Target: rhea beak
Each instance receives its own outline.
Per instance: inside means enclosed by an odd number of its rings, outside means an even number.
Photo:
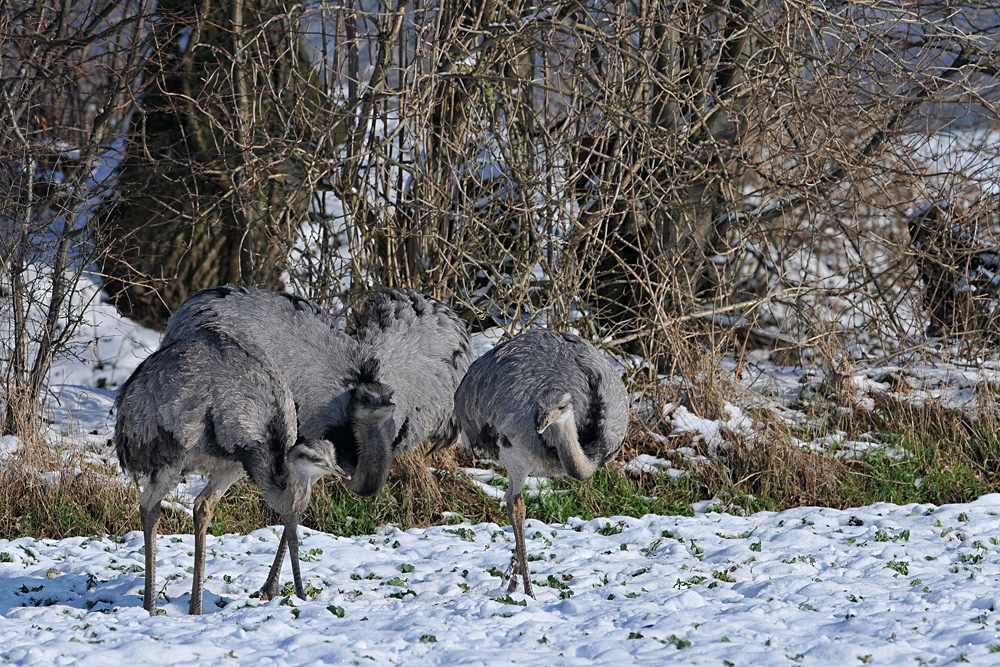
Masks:
[[[537,428],[537,433],[541,434],[554,422],[562,416],[562,412],[557,409],[552,409],[542,415]]]
[[[344,470],[338,463],[333,463],[331,473],[335,475],[346,481],[350,481],[351,475]]]

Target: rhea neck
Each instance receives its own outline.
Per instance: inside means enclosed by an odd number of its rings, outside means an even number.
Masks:
[[[392,445],[394,424],[392,408],[384,406],[374,409],[359,406],[353,410],[351,427],[355,438],[358,456],[358,463],[351,480],[348,485],[354,492],[364,496],[374,495],[384,484],[390,471],[392,459]]]
[[[273,508],[283,517],[290,513],[302,514],[309,505],[313,485],[326,475],[345,475],[343,471],[336,463],[336,455],[332,443],[322,440],[307,441],[294,445],[286,457],[287,470],[284,488],[275,498]]]
[[[575,422],[575,417],[572,406],[570,405],[554,413],[544,428],[539,431],[543,438],[551,445],[556,446],[559,441],[578,443],[578,437]]]
[[[352,430],[358,443],[377,443],[391,449],[393,434],[393,409],[382,406],[372,409],[358,406],[354,408],[352,416]]]
[[[308,505],[311,497],[311,489],[316,482],[323,474],[310,474],[311,471],[302,470],[294,465],[289,471],[288,485],[286,491],[288,509],[283,512],[278,508],[279,513],[283,516],[290,510],[294,513],[302,513]]]
[[[545,427],[539,431],[542,438],[558,452],[559,458],[567,474],[572,477],[581,480],[589,479],[596,470],[597,466],[586,457],[579,442],[573,407],[569,405],[552,416]]]

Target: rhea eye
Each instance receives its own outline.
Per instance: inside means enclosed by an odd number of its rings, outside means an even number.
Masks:
[[[370,394],[366,393],[359,394],[359,401],[362,405],[367,406],[371,406],[374,402],[374,398]]]

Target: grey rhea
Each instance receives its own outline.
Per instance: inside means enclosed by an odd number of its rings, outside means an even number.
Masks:
[[[190,614],[201,614],[206,536],[216,505],[228,488],[245,474],[259,487],[266,502],[281,516],[285,530],[268,579],[277,579],[286,546],[290,549],[296,593],[303,596],[298,560],[297,525],[302,512],[307,507],[314,482],[326,474],[341,474],[333,444],[323,439],[298,440],[294,402],[286,383],[263,351],[240,343],[225,334],[204,330],[165,344],[139,365],[119,391],[115,401],[117,415],[114,440],[120,464],[142,486],[139,502],[145,549],[144,607],[151,615],[156,613],[156,530],[163,498],[189,473],[200,473],[209,480],[194,502],[195,558]]]
[[[364,354],[378,362],[372,365],[377,380],[391,391],[394,408],[395,435],[392,444],[393,455],[409,451],[422,441],[431,441],[429,453],[455,444],[458,440],[458,426],[454,414],[454,394],[473,358],[471,337],[463,323],[449,307],[437,299],[406,288],[382,289],[364,300],[349,323],[348,333],[356,339]]]
[[[527,476],[568,476],[585,481],[618,453],[625,438],[629,420],[628,398],[623,382],[607,360],[591,344],[570,333],[541,329],[521,334],[491,349],[472,364],[456,392],[455,411],[461,427],[463,445],[476,453],[499,460],[508,473],[508,488],[505,497],[515,538],[515,551],[504,579],[510,581],[508,592],[516,590],[518,573],[523,578],[524,592],[534,598],[529,577],[524,531],[525,507],[521,492]]]
[[[360,495],[375,495],[388,479],[393,455],[409,449],[424,439],[431,439],[436,447],[453,443],[458,437],[453,411],[453,393],[472,358],[471,339],[458,317],[443,303],[408,289],[383,290],[365,300],[351,324],[350,334],[340,329],[330,316],[308,300],[285,293],[228,285],[200,291],[187,299],[169,321],[163,344],[182,340],[202,330],[222,332],[238,340],[264,349],[285,378],[296,405],[299,438],[322,438],[334,444],[338,463],[349,476],[348,487]],[[266,599],[277,594],[277,579],[269,579],[261,595]]]
[[[185,340],[205,330],[222,333],[246,345],[261,349],[268,355],[286,382],[295,403],[299,438],[309,440],[322,439],[334,445],[338,465],[346,471],[348,488],[361,496],[375,495],[384,484],[391,468],[394,431],[392,395],[388,388],[376,379],[378,362],[341,329],[329,315],[310,301],[291,294],[232,285],[225,285],[200,291],[189,297],[169,320],[162,344]],[[261,593],[265,600],[278,595],[281,562],[277,561]],[[283,554],[286,544],[283,535],[278,554]]]
[[[184,339],[201,330],[219,331],[248,344],[263,348],[287,383],[296,404],[299,438],[325,438],[335,444],[339,463],[350,476],[349,488],[360,495],[375,495],[383,485],[391,467],[391,442],[394,430],[391,392],[375,378],[378,361],[365,354],[355,340],[344,332],[328,314],[308,300],[290,294],[231,285],[225,285],[197,292],[186,300],[170,319],[163,340],[164,344]]]

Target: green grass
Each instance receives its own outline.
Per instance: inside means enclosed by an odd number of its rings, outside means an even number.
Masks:
[[[841,460],[790,445],[789,432],[757,415],[767,429],[760,440],[736,442],[722,460],[690,468],[689,474],[676,480],[651,474],[634,480],[615,465],[605,467],[586,483],[564,479],[550,480],[546,493],[527,498],[527,516],[547,522],[564,522],[571,517],[589,518],[618,515],[641,516],[648,513],[690,515],[692,502],[719,497],[721,509],[736,511],[781,510],[805,504],[844,508],[880,502],[941,504],[970,501],[986,493],[1000,491],[1000,438],[992,423],[978,423],[937,407],[916,408],[886,403],[873,412],[825,418],[820,414],[811,432],[795,432],[802,439],[837,430],[846,431],[849,437],[871,432],[909,453],[902,460],[875,453],[861,461]],[[357,498],[335,480],[323,480],[315,487],[313,501],[302,522],[304,526],[346,536],[366,535],[389,523],[404,529],[453,522],[443,518],[443,511],[455,512],[471,523],[491,521],[506,525],[508,515],[499,502],[485,495],[458,472],[459,466],[485,465],[462,452],[439,455],[432,465],[447,472],[431,476],[418,458],[400,466],[384,488],[372,498]],[[0,473],[0,538],[30,536],[60,538],[71,535],[120,534],[139,528],[136,488],[120,486],[102,474],[64,475],[64,482],[50,488],[24,468],[8,464]],[[243,480],[230,490],[216,509],[213,533],[246,532],[279,522],[252,485]],[[627,445],[628,456],[643,452],[683,462],[657,442],[632,437]],[[165,511],[160,532],[191,532],[192,524],[186,515]]]
[[[636,481],[617,468],[607,467],[600,470],[586,483],[564,479],[554,479],[549,481],[547,492],[528,498],[526,504],[528,516],[547,522],[564,522],[571,517],[590,518],[615,515],[640,516],[650,513],[692,515],[691,503],[700,499],[702,491],[692,478],[682,478],[674,483],[663,477],[648,477],[641,481]]]

